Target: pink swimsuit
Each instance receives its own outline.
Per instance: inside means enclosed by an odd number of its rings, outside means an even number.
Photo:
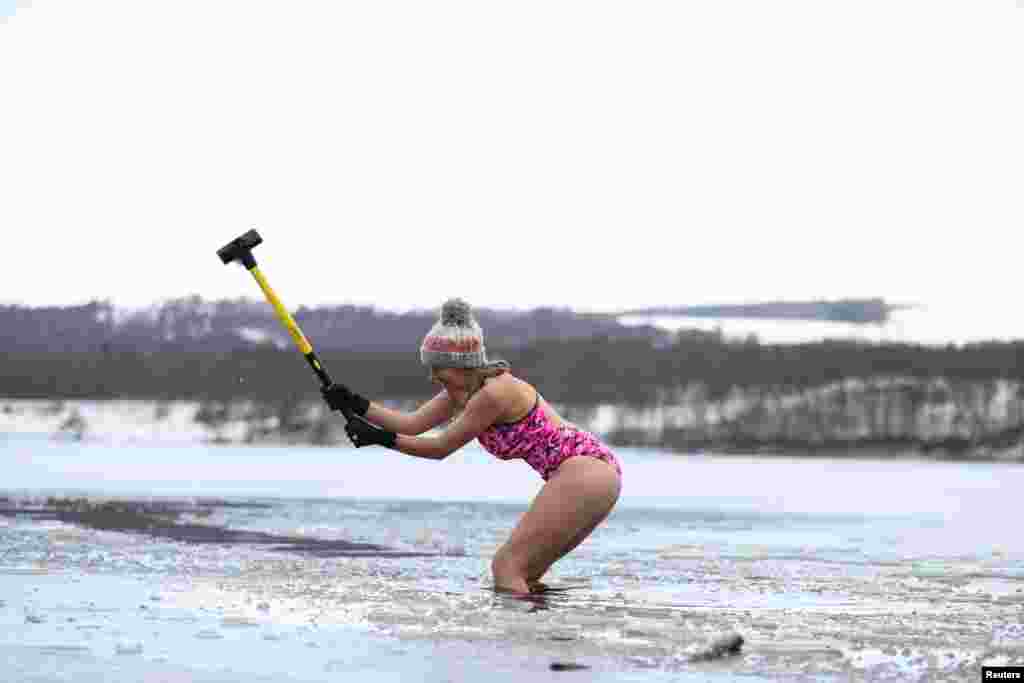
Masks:
[[[612,464],[621,476],[622,472],[620,464],[611,450],[594,435],[571,425],[555,426],[540,407],[540,397],[538,393],[536,403],[528,414],[514,423],[494,423],[478,436],[478,441],[489,453],[503,460],[522,458],[537,471],[546,481],[564,461],[574,456],[591,456]]]

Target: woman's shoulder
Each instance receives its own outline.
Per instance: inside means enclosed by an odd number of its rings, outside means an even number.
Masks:
[[[489,379],[481,390],[488,393],[491,398],[504,404],[519,404],[524,397],[528,397],[532,401],[537,393],[533,386],[524,380],[514,376],[510,372],[506,372]]]

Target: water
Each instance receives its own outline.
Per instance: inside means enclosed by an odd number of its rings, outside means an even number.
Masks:
[[[645,449],[620,449],[625,475],[622,499],[609,520],[544,579],[560,592],[522,601],[491,591],[489,561],[542,483],[524,462],[499,462],[472,446],[439,464],[377,449],[246,447],[121,447],[59,443],[42,438],[12,437],[0,442],[3,496],[37,498],[48,495],[199,500],[215,496],[231,504],[197,512],[191,521],[241,530],[384,545],[411,555],[401,557],[323,557],[248,544],[192,544],[23,517],[0,517],[0,672],[0,680],[74,681],[327,681],[353,676],[365,681],[494,679],[585,680],[846,680],[849,675],[976,680],[979,662],[1017,661],[1024,653],[1024,546],[1011,504],[1024,483],[1024,467],[1013,465],[669,455]],[[744,653],[721,662],[697,664],[686,658],[717,635],[734,629],[746,637]],[[551,662],[578,662],[591,668],[573,673],[550,671]]]
[[[1012,341],[1024,339],[1024,321],[997,302],[966,300],[894,310],[885,324],[857,324],[827,321],[753,319],[712,317],[658,316],[625,316],[619,320],[624,325],[648,324],[671,331],[682,329],[720,330],[727,338],[745,339],[752,335],[765,344],[813,343],[826,339],[845,339],[869,342],[904,343],[933,346],[956,345],[994,341]]]

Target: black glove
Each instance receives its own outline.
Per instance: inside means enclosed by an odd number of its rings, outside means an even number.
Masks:
[[[353,416],[346,425],[345,430],[354,445],[358,448],[369,445],[378,445],[394,449],[397,437],[396,433],[377,427],[360,416]]]
[[[334,383],[320,389],[325,401],[332,410],[349,413],[361,416],[365,416],[370,403],[366,398],[350,391],[345,384]]]

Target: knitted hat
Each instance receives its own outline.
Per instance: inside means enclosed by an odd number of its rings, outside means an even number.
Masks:
[[[508,367],[504,361],[489,362],[487,359],[482,330],[473,315],[470,305],[460,298],[453,298],[444,302],[441,308],[439,319],[425,336],[420,349],[421,360],[424,365],[437,368],[477,368],[497,366]]]

